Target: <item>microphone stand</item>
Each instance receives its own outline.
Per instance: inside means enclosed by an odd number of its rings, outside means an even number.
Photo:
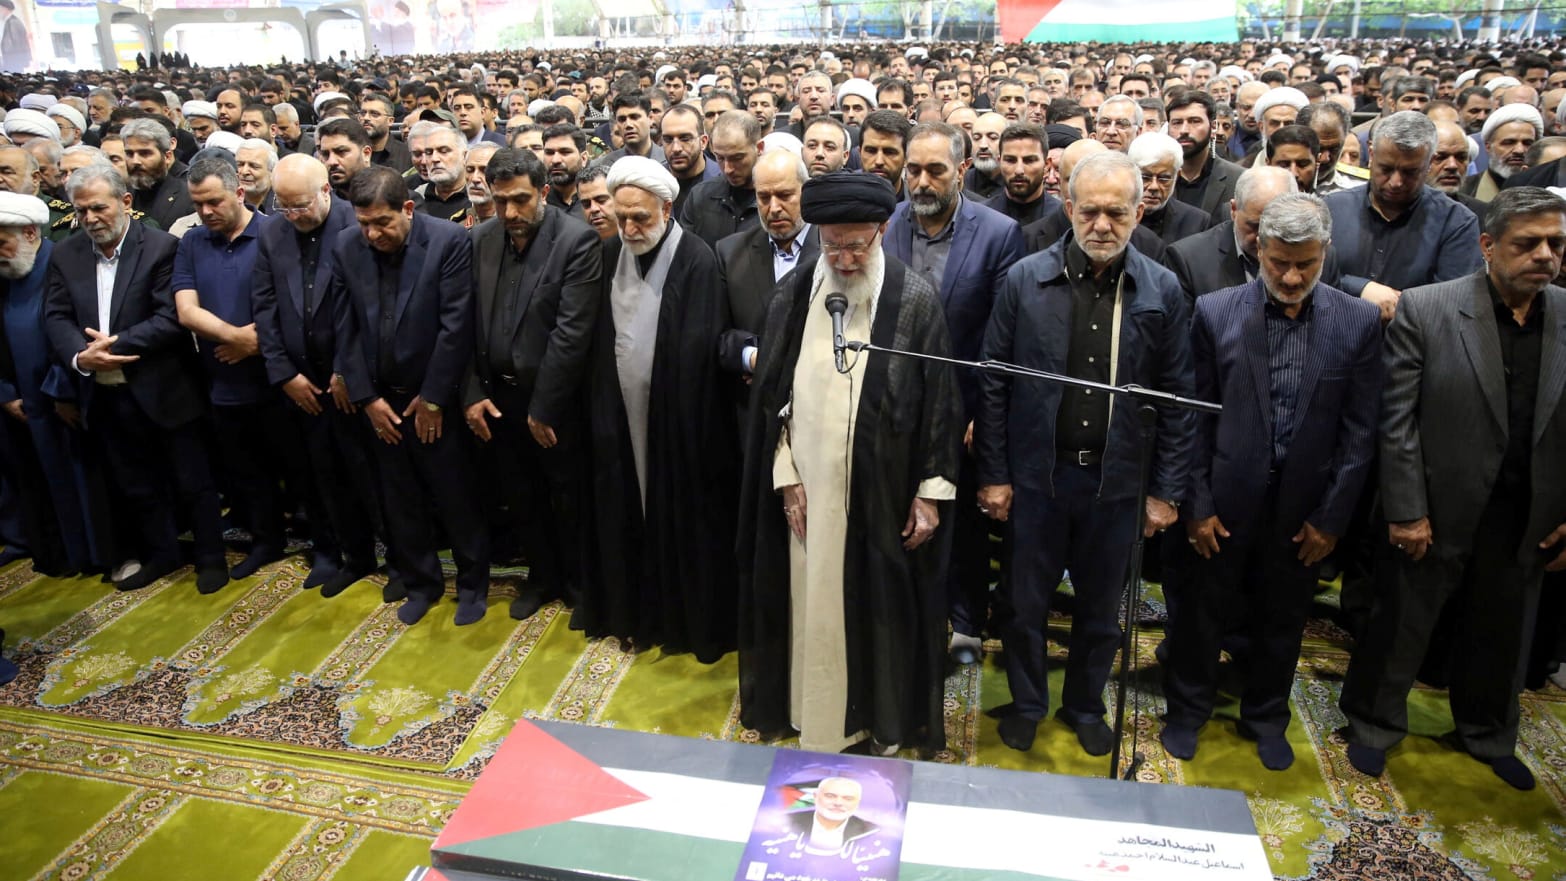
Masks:
[[[1044,371],[995,360],[969,361],[879,346],[860,341],[850,341],[843,344],[845,349],[861,352],[875,352],[936,362],[979,371],[1027,378],[1075,388],[1097,391],[1125,399],[1137,405],[1140,442],[1135,530],[1133,547],[1122,588],[1123,609],[1120,655],[1116,676],[1116,709],[1113,729],[1114,741],[1108,777],[1133,781],[1144,758],[1136,748],[1137,730],[1133,723],[1131,758],[1124,772],[1120,771],[1122,738],[1125,730],[1129,678],[1137,671],[1133,648],[1138,606],[1141,600],[1141,578],[1144,548],[1149,475],[1158,407],[1168,407],[1212,414],[1221,413],[1221,405],[1131,384],[1117,386]]]

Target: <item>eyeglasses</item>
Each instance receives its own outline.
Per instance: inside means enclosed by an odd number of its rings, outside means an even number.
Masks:
[[[298,217],[310,211],[315,205],[315,200],[300,206],[285,206],[280,203],[276,205],[277,212],[285,217]]]
[[[1174,175],[1170,173],[1158,174],[1143,173],[1141,176],[1144,184],[1156,182],[1162,187],[1168,187],[1174,182]]]
[[[829,243],[823,240],[820,245],[822,252],[830,256],[834,256],[845,253],[857,257],[865,255],[872,246],[874,239],[866,241],[843,243]]]
[[[1098,129],[1111,130],[1118,129],[1129,130],[1136,128],[1134,121],[1130,119],[1101,118],[1097,122]]]

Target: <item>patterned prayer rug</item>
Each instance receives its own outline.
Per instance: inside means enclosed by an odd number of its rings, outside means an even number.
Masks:
[[[291,559],[209,597],[196,594],[188,569],[148,590],[122,595],[92,579],[37,579],[23,562],[0,570],[0,623],[22,675],[0,691],[0,817],[25,817],[28,845],[15,878],[141,878],[137,863],[194,827],[259,829],[239,848],[257,863],[224,877],[355,879],[369,866],[393,878],[415,863],[449,807],[429,791],[455,798],[478,773],[518,717],[539,718],[712,739],[754,741],[738,722],[735,657],[705,667],[689,656],[626,651],[614,640],[589,640],[568,628],[569,612],[552,604],[524,623],[506,617],[511,591],[499,580],[486,619],[472,627],[454,628],[448,601],[411,629],[399,623],[373,578],[328,601],[299,587],[305,567]],[[1299,759],[1287,772],[1268,772],[1235,729],[1238,704],[1230,697],[1202,735],[1198,758],[1184,763],[1164,755],[1156,737],[1162,708],[1154,626],[1138,634],[1125,755],[1141,755],[1137,778],[1146,782],[1234,788],[1246,793],[1279,879],[1566,879],[1566,694],[1556,689],[1524,695],[1522,756],[1541,781],[1533,793],[1515,793],[1480,764],[1433,739],[1451,727],[1443,693],[1420,689],[1410,701],[1414,736],[1392,754],[1387,775],[1375,781],[1355,772],[1345,759],[1336,700],[1347,658],[1347,638],[1328,621],[1313,619],[1293,696],[1295,722],[1287,733]],[[951,673],[945,700],[948,748],[935,761],[1083,775],[1107,775],[1109,759],[1087,757],[1062,723],[1048,720],[1027,755],[1003,747],[985,710],[1009,701],[999,644],[991,643],[984,663]],[[1141,622],[1161,619],[1161,597],[1154,585],[1137,611]],[[1063,660],[1069,620],[1054,623],[1053,655]],[[226,852],[219,836],[192,846]]]

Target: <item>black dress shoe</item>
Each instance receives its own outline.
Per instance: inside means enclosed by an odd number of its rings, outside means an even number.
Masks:
[[[400,578],[391,577],[382,589],[383,602],[388,603],[394,602],[408,598],[408,593],[405,585]]]
[[[282,549],[257,544],[240,563],[236,564],[228,574],[233,580],[240,580],[254,575],[263,567],[279,560],[285,555]]]
[[[538,612],[546,601],[545,597],[542,591],[531,589],[524,589],[519,592],[517,597],[510,603],[509,614],[511,618],[520,621],[528,619]]]
[[[198,566],[196,586],[199,594],[208,595],[215,593],[228,584],[230,580],[230,573],[226,566],[221,563]]]
[[[1019,714],[1013,713],[1000,718],[998,729],[999,737],[1005,745],[1017,751],[1026,752],[1030,750],[1035,740],[1039,720],[1025,718]]]
[[[1350,763],[1355,769],[1368,776],[1377,777],[1384,773],[1386,761],[1386,750],[1353,743],[1347,745],[1347,757]]]
[[[144,588],[165,577],[179,568],[180,564],[176,561],[148,561],[134,574],[116,583],[116,589],[120,591],[132,591]]]
[[[321,597],[326,598],[332,598],[344,592],[347,588],[369,576],[373,570],[364,570],[349,568],[344,568],[333,575],[324,582],[321,587]]]
[[[1056,717],[1074,731],[1080,744],[1086,753],[1091,756],[1101,756],[1110,754],[1114,744],[1114,733],[1101,718],[1077,721],[1058,712]]]

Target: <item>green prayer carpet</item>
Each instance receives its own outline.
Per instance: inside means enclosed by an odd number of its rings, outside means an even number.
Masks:
[[[380,579],[369,579],[330,601],[301,588],[304,564],[292,558],[210,596],[197,595],[189,569],[147,590],[123,595],[93,579],[40,579],[23,561],[0,569],[0,623],[21,675],[0,691],[0,821],[7,830],[3,877],[9,879],[393,881],[427,860],[428,846],[517,718],[528,717],[718,740],[755,741],[738,722],[735,657],[704,667],[689,656],[626,651],[614,640],[588,640],[568,627],[569,612],[554,603],[524,623],[507,618],[508,580],[499,577],[484,622],[457,630],[449,600],[411,629],[380,601]],[[1368,779],[1347,764],[1336,701],[1348,657],[1348,639],[1326,620],[1312,620],[1293,693],[1295,765],[1285,772],[1267,772],[1235,729],[1238,702],[1227,693],[1192,762],[1172,760],[1160,748],[1156,624],[1139,631],[1131,705],[1143,782],[1230,788],[1245,792],[1277,878],[1318,880],[1566,879],[1566,694],[1555,688],[1524,694],[1521,756],[1540,779],[1536,791],[1516,793],[1477,762],[1434,740],[1452,725],[1442,692],[1420,689],[1410,698],[1413,735],[1390,757],[1387,776]],[[1032,752],[1004,748],[985,710],[1009,701],[998,644],[991,643],[984,664],[952,672],[945,700],[948,748],[935,761],[1077,775],[1104,775],[1109,762],[1082,754],[1071,732],[1054,719],[1043,724]],[[1068,620],[1059,619],[1055,635],[1064,643]],[[1145,608],[1159,609],[1155,586]]]

